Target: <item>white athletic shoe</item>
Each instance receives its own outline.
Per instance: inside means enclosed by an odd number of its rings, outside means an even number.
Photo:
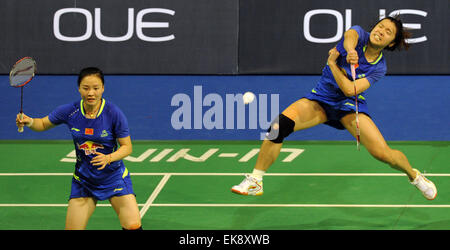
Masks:
[[[417,169],[413,169],[417,174],[416,178],[411,182],[411,184],[416,186],[422,193],[426,199],[431,200],[435,199],[437,195],[437,190],[435,184],[422,175]]]
[[[246,175],[244,180],[238,185],[233,186],[231,190],[234,193],[244,195],[262,195],[263,193],[263,184],[262,180],[263,179],[259,180],[249,175]]]

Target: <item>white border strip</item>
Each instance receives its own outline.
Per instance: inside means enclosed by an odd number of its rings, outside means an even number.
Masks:
[[[340,208],[344,207],[351,208],[403,208],[407,207],[412,208],[450,208],[450,205],[425,205],[403,204],[152,204],[152,206],[167,207],[309,207],[318,208],[322,207],[329,208]]]
[[[69,205],[67,204],[0,204],[0,207],[66,207]],[[95,206],[100,207],[111,207],[111,204],[98,204]],[[138,206],[144,206],[144,204],[138,204]]]
[[[450,208],[450,205],[428,205],[406,204],[161,204],[148,203],[144,204],[137,204],[141,207],[146,207],[147,211],[149,207],[216,207],[289,207],[312,208]],[[0,204],[0,207],[67,207],[69,204]],[[97,204],[98,207],[111,207],[111,204]],[[152,196],[148,199],[151,201]],[[141,217],[145,214],[146,211],[143,211],[144,213]]]
[[[148,199],[145,204],[138,204],[141,208],[140,213],[141,219],[151,206],[156,207],[302,207],[321,208],[319,207],[332,208],[340,208],[344,207],[351,208],[450,208],[450,205],[439,205],[387,204],[383,205],[377,204],[153,204],[154,201],[172,175],[185,176],[241,176],[245,173],[131,173],[131,175],[142,176],[159,176],[163,175],[163,177]],[[265,176],[405,176],[405,174],[385,173],[269,173]],[[69,176],[74,175],[71,173],[0,173],[0,176]],[[0,204],[0,207],[67,207],[69,204]],[[450,176],[450,174],[423,174],[429,176]],[[100,207],[110,207],[110,204],[96,204]]]
[[[266,173],[265,176],[406,176],[406,174],[400,173]],[[164,176],[168,175],[175,176],[244,176],[246,173],[131,173],[131,175],[136,176]],[[0,173],[0,176],[72,176],[74,173]],[[449,177],[450,173],[421,173],[425,176],[438,176]]]

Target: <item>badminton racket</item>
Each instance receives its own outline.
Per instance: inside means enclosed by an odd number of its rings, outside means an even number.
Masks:
[[[27,84],[32,80],[35,75],[36,71],[36,63],[34,59],[30,57],[24,57],[16,62],[13,66],[9,74],[10,86],[18,88],[20,87],[20,111],[19,113],[21,121],[23,118],[23,87]],[[23,132],[23,127],[19,127],[17,132]]]
[[[360,150],[360,132],[358,114],[358,101],[356,85],[356,80],[355,82],[356,74],[355,66],[353,63],[351,66],[351,72],[354,86],[355,98],[355,105],[356,113],[355,117],[356,123],[356,134],[357,146],[357,150]]]

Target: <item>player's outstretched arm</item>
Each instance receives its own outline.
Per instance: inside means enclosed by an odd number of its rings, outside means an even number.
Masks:
[[[47,116],[43,118],[32,118],[23,113],[23,116],[21,120],[20,114],[17,114],[16,119],[16,124],[19,128],[22,127],[26,126],[28,127],[34,131],[38,131],[38,132],[47,130],[54,127],[55,125],[50,122]]]

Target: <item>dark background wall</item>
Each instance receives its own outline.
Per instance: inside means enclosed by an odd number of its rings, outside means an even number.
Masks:
[[[290,0],[277,1],[269,0],[146,0],[121,1],[117,0],[57,0],[2,0],[0,4],[0,28],[2,32],[0,39],[0,73],[7,74],[11,65],[22,56],[33,56],[37,60],[40,74],[76,74],[82,65],[90,64],[99,66],[108,74],[320,74],[328,51],[342,38],[344,31],[356,23],[367,30],[381,17],[400,11],[400,16],[413,33],[411,51],[385,54],[388,59],[388,74],[450,74],[449,37],[449,0],[401,0],[395,1],[387,0],[369,1],[351,0],[345,1],[323,0],[306,1]]]
[[[385,52],[388,68],[388,75],[369,89],[367,94],[370,113],[388,140],[449,140],[450,57],[449,53],[450,17],[448,0],[380,0],[376,1],[290,0],[277,1],[269,0],[88,0],[1,0],[0,5],[0,81],[0,90],[3,96],[0,100],[0,139],[70,139],[64,125],[44,133],[17,133],[14,120],[19,108],[19,90],[9,87],[7,75],[13,63],[23,56],[34,56],[38,65],[38,75],[24,90],[24,112],[34,117],[45,116],[57,106],[80,99],[76,86],[76,75],[82,67],[98,66],[107,74],[105,98],[117,104],[128,117],[133,139],[168,139],[243,140],[260,139],[272,118],[293,102],[306,94],[314,87],[325,64],[328,50],[336,44],[350,26],[357,24],[368,30],[380,17],[400,11],[405,26],[412,28],[411,50],[404,52]],[[347,132],[320,126],[289,136],[290,140],[354,140]],[[244,106],[236,101],[244,91],[253,91],[257,96],[256,106]]]

